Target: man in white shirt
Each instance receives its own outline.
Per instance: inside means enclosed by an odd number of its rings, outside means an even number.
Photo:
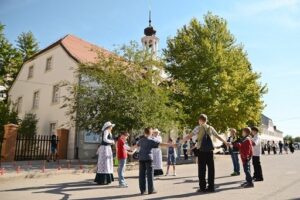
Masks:
[[[263,181],[263,177],[261,165],[260,161],[261,149],[261,141],[258,133],[259,131],[257,127],[253,127],[251,128],[252,132],[252,136],[253,150],[253,161],[254,173],[253,180],[256,181]]]

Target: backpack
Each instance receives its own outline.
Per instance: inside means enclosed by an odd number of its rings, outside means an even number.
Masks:
[[[201,146],[199,150],[202,152],[209,152],[214,150],[214,149],[211,137],[210,136],[207,132],[208,131],[204,128],[205,133],[202,139]]]

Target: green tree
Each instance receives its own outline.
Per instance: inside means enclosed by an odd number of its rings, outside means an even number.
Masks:
[[[225,131],[229,127],[241,128],[249,122],[254,122],[258,123],[264,106],[262,95],[266,93],[267,87],[259,83],[260,74],[253,72],[250,61],[248,59],[242,45],[236,43],[236,39],[229,31],[225,20],[208,12],[204,18],[204,22],[200,23],[197,19],[192,19],[189,24],[178,30],[176,36],[167,40],[167,48],[163,51],[167,64],[166,69],[171,76],[172,84],[181,85],[175,94],[174,99],[182,104],[185,114],[189,115],[188,122],[189,125],[194,125],[197,121],[199,114],[204,113],[208,114],[210,122],[218,131]]]
[[[300,137],[298,136],[299,137],[295,137],[294,140],[296,142],[300,142]]]
[[[17,46],[19,51],[20,51],[21,54],[24,62],[26,60],[29,58],[39,51],[38,43],[36,39],[31,31],[27,32],[24,32],[19,35],[16,42],[17,42]]]
[[[18,130],[18,134],[22,135],[23,136],[27,136],[31,137],[35,135],[36,135],[37,131],[37,127],[38,119],[37,119],[35,114],[31,113],[26,113],[24,118],[21,122]]]
[[[283,139],[285,140],[283,141],[293,142],[294,140],[292,136],[288,135],[286,135]]]
[[[0,23],[0,85],[4,86],[6,88],[9,88],[17,74],[22,63],[22,58],[20,52],[15,48],[13,46],[4,35],[4,30],[5,26],[4,25]],[[7,89],[6,90],[2,92],[5,93],[7,97]]]
[[[177,119],[181,112],[174,106],[170,104],[169,94],[170,90],[162,84],[162,79],[159,74],[159,69],[162,64],[159,60],[152,60],[151,55],[144,52],[136,43],[133,42],[129,45],[124,45],[114,54],[107,55],[99,52],[99,62],[94,64],[86,64],[81,66],[78,72],[81,78],[80,84],[71,87],[72,94],[71,97],[66,97],[65,106],[69,106],[69,115],[74,119],[81,130],[91,130],[99,133],[104,122],[110,120],[117,124],[116,129],[129,131],[138,130],[144,127],[149,126],[158,127],[166,131],[171,129],[176,126]],[[150,66],[156,66],[155,69]]]

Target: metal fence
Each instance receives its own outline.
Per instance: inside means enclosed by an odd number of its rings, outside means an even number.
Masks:
[[[47,159],[50,154],[51,148],[51,136],[49,135],[43,135],[27,136],[23,136],[18,134],[16,142],[15,157],[15,161],[28,160],[43,160]],[[56,139],[57,145],[59,141],[57,136]]]

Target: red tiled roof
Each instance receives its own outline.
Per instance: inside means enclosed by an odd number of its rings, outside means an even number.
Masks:
[[[61,44],[69,54],[79,62],[82,63],[90,62],[93,63],[97,62],[99,52],[106,54],[110,54],[112,53],[105,49],[90,43],[72,35],[68,35],[61,39]]]
[[[62,38],[45,48],[40,51],[27,60],[25,61],[29,61],[32,60],[39,55],[54,47],[58,45],[61,45],[65,50],[72,58],[78,62],[83,63],[89,63],[89,62],[93,63],[97,62],[98,54],[100,52],[108,55],[109,54],[113,54],[113,53],[103,48],[96,45],[92,44],[73,35],[69,34]]]

